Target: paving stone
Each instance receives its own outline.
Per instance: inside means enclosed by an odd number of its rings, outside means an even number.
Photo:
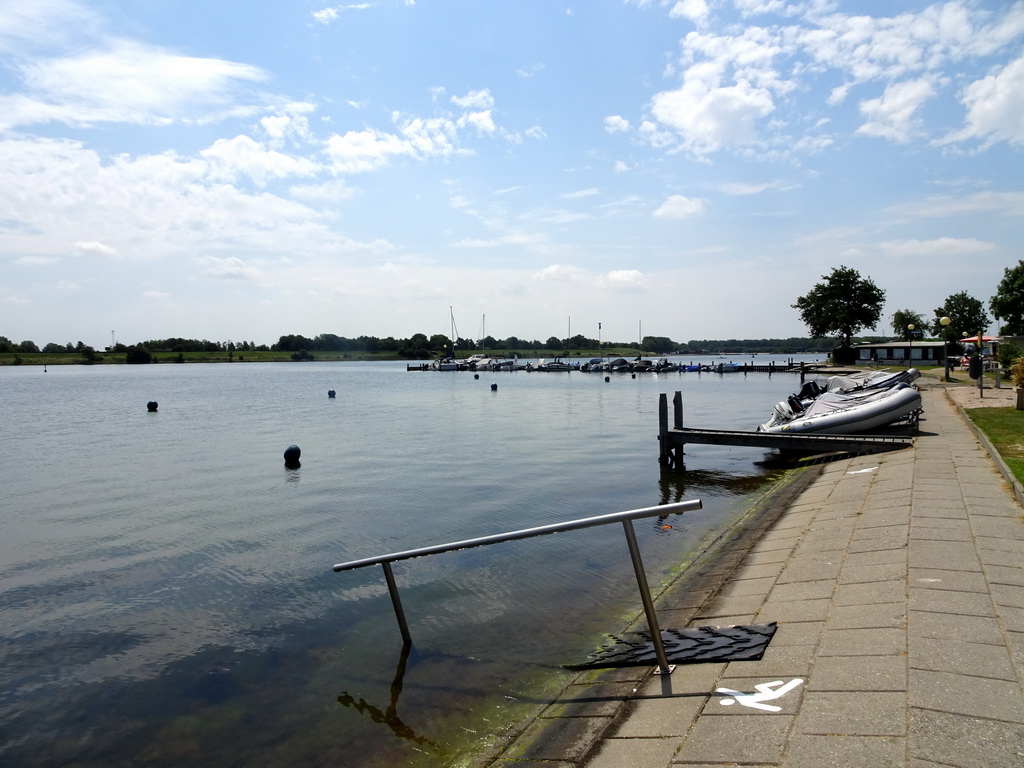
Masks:
[[[963,616],[952,614],[911,610],[909,614],[908,631],[911,636],[942,638],[955,637],[960,640],[975,643],[985,643],[1003,646],[1004,640],[998,621],[993,618],[978,616]]]
[[[808,675],[807,686],[808,691],[885,691],[889,692],[906,691],[908,678],[906,655],[890,656],[820,657],[815,660],[812,673]]]
[[[812,581],[778,584],[771,590],[768,600],[772,602],[783,602],[799,600],[831,598],[835,589],[835,581],[830,579]]]
[[[988,594],[972,592],[965,592],[917,587],[912,586],[910,590],[909,605],[912,610],[955,614],[994,617],[995,613],[993,607],[991,598]]]
[[[793,722],[793,717],[771,713],[758,713],[744,717],[700,716],[674,759],[674,763],[727,765],[731,763],[747,764],[756,763],[775,765],[781,762],[787,736]]]
[[[906,607],[904,602],[897,603],[834,607],[829,618],[826,623],[826,630],[850,629],[885,628],[904,628],[906,623]]]
[[[944,672],[911,669],[909,690],[911,707],[984,718],[1024,723],[1024,703],[1018,683]]]
[[[614,735],[619,739],[682,737],[687,733],[693,722],[704,707],[709,698],[708,693],[669,698],[639,699],[632,702],[626,718]]]
[[[820,656],[871,656],[905,654],[906,650],[906,632],[901,629],[873,628],[875,629],[859,629],[825,630],[818,652]]]
[[[823,692],[807,691],[796,724],[796,732],[802,734],[865,736],[905,736],[907,729],[907,717],[906,696],[901,692]]]
[[[877,565],[869,565],[857,567],[851,566],[842,569],[839,579],[840,584],[866,583],[880,581],[888,581],[905,577],[907,570],[906,565],[902,562]]]
[[[1016,768],[1024,763],[1024,725],[973,718],[965,718],[940,712],[911,709],[911,721],[910,754],[915,761],[932,760],[943,766],[960,766],[964,768]]]
[[[909,564],[911,568],[928,568],[967,571],[981,571],[981,566],[973,544],[960,542],[942,542],[915,540],[911,540],[909,544]]]
[[[1024,607],[1024,586],[1006,585],[994,584],[991,588],[991,597],[996,605],[1003,606]]]
[[[1016,680],[1016,673],[1011,659],[1004,646],[972,643],[949,637],[939,639],[911,636],[908,640],[908,648],[912,666],[916,669],[944,672],[1006,680]]]
[[[731,662],[722,677],[722,681],[739,679],[759,678],[756,682],[762,682],[779,677],[793,678],[798,677],[805,677],[809,674],[813,660],[815,647],[811,645],[797,646],[775,646],[773,642],[768,648],[761,660]],[[740,690],[730,682],[729,687]]]
[[[996,584],[1002,584],[1018,586],[1024,586],[1024,568],[1017,567],[995,566],[986,566],[984,570],[986,575],[991,583]]]
[[[763,577],[761,578],[741,578],[733,580],[721,590],[719,594],[723,597],[741,597],[755,595],[763,597],[767,596],[775,583],[775,578],[771,577]]]
[[[982,573],[966,572],[933,568],[915,568],[911,567],[909,571],[908,582],[911,587],[927,588],[984,593],[988,593],[988,583]]]
[[[787,751],[785,765],[789,768],[822,768],[836,766],[847,768],[903,768],[906,764],[906,739],[892,737],[838,736],[834,735],[820,736],[798,734],[791,737]]]
[[[804,600],[766,603],[756,617],[759,622],[764,623],[774,621],[781,623],[819,621],[823,621],[827,618],[830,608],[830,601],[826,599]]]
[[[891,579],[889,580],[863,583],[843,584],[837,586],[833,600],[833,604],[838,606],[851,605],[863,605],[881,603],[890,603],[904,600],[906,591],[906,582],[902,579]]]
[[[588,768],[622,768],[626,766],[641,768],[648,766],[660,768],[668,765],[679,746],[680,740],[656,737],[652,738],[613,738],[602,741],[598,752],[587,761]]]

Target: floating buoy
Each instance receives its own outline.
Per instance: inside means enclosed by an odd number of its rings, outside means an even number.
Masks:
[[[147,408],[149,412],[157,412],[158,408],[158,404],[157,401],[149,401],[147,404]]]
[[[336,391],[333,389],[329,389],[327,393],[329,398],[333,399],[336,395]]]
[[[634,373],[630,375],[632,379],[636,379],[636,374]]]
[[[290,445],[284,452],[284,458],[286,466],[291,467],[297,467],[299,464],[299,460],[301,453],[300,448],[296,445]]]
[[[605,375],[604,380],[606,383],[610,382],[610,377]]]
[[[491,388],[492,391],[496,391],[498,387],[499,386],[495,383],[492,383],[490,388]]]

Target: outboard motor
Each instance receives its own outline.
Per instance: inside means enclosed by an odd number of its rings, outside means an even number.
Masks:
[[[815,399],[823,392],[817,382],[813,380],[809,380],[804,383],[796,396],[801,400],[808,399]]]
[[[804,410],[804,406],[799,397],[795,395],[791,395],[787,400],[789,406],[793,414],[798,414]]]

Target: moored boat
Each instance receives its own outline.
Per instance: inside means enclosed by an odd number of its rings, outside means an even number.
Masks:
[[[872,389],[849,393],[824,393],[810,401],[802,400],[795,395],[776,405],[769,420],[756,429],[760,432],[788,433],[856,434],[886,426],[911,417],[921,409],[921,395],[916,389],[903,381],[894,386],[882,389]]]

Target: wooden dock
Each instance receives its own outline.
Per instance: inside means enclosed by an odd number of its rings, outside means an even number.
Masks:
[[[837,453],[864,454],[893,450],[913,445],[914,436],[905,434],[880,434],[876,435],[775,433],[751,431],[697,429],[683,428],[682,392],[677,391],[673,399],[674,425],[669,427],[667,394],[663,393],[659,396],[659,461],[664,465],[684,470],[683,458],[685,445],[689,443],[767,448],[798,453],[813,454]]]

